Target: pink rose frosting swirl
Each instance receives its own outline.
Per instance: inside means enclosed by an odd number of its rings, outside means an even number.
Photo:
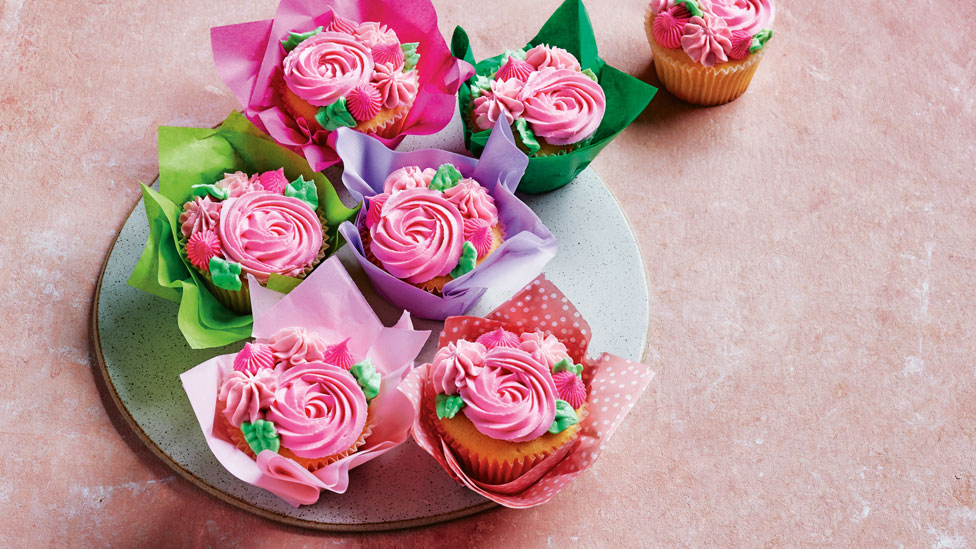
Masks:
[[[384,106],[389,109],[412,104],[418,93],[419,87],[419,76],[416,70],[404,72],[387,64],[376,65],[372,78],[373,84],[379,92]]]
[[[391,194],[400,191],[415,188],[427,188],[436,174],[436,170],[431,168],[423,169],[417,166],[407,166],[398,169],[390,173],[384,182],[384,193]]]
[[[606,100],[604,92],[600,85],[580,72],[568,69],[554,69],[548,68],[532,73],[519,96],[525,106],[523,117],[530,123],[535,134],[543,138],[551,145],[568,145],[584,140],[596,131],[602,121],[606,108]]]
[[[527,352],[515,348],[497,347],[487,352],[483,369],[477,377],[467,377],[459,393],[466,405],[462,410],[478,431],[492,438],[514,442],[522,442],[535,439],[548,431],[555,417],[557,393],[549,368]]]
[[[480,129],[484,130],[493,128],[496,122],[504,115],[506,121],[510,124],[524,112],[525,107],[519,96],[526,82],[513,78],[505,81],[493,80],[490,84],[490,88],[473,101],[476,123]],[[535,73],[529,74],[529,78]]]
[[[333,103],[355,88],[369,83],[374,67],[374,62],[369,48],[357,39],[347,34],[338,32],[322,32],[304,41],[288,54],[283,63],[285,83],[291,91],[310,104],[318,106],[325,106]]]
[[[741,30],[753,35],[764,29],[772,26],[775,15],[775,10],[772,0],[702,0],[703,9],[722,19],[730,31]]]
[[[218,222],[222,203],[212,201],[209,195],[202,197],[196,197],[191,201],[185,203],[179,218],[182,234],[188,238],[193,234],[215,229]]]
[[[319,362],[311,362],[294,367],[281,374],[275,400],[271,404],[265,418],[274,423],[283,445],[301,458],[317,458],[331,456],[347,450],[359,439],[365,426],[367,415],[367,402],[363,392],[354,376],[346,370]]]
[[[681,40],[681,47],[692,60],[708,67],[729,61],[728,54],[732,49],[732,33],[721,18],[705,13],[703,17],[694,16],[685,24]]]
[[[518,348],[526,351],[538,358],[550,368],[563,359],[568,357],[567,347],[562,343],[553,335],[546,335],[538,331],[522,333],[520,337],[521,343]]]
[[[285,369],[308,362],[318,362],[323,360],[328,346],[327,342],[315,332],[307,332],[304,328],[295,327],[282,329],[271,336],[268,343],[271,348],[274,359],[277,365],[283,366]]]
[[[354,33],[355,37],[366,45],[367,47],[372,48],[378,45],[396,44],[399,48],[400,43],[396,32],[386,26],[376,22],[368,21],[359,24]]]
[[[255,373],[239,371],[233,371],[228,374],[220,388],[219,399],[226,403],[223,413],[231,425],[238,428],[246,421],[252,423],[261,417],[261,410],[269,407],[274,399],[277,388],[277,376],[271,369],[261,369]]]
[[[224,204],[218,227],[218,233],[227,259],[241,264],[242,270],[255,276],[263,285],[272,273],[288,276],[297,276],[312,263],[322,247],[323,233],[321,223],[314,210],[306,203],[296,198],[264,192],[248,194],[236,199],[228,199]]]
[[[474,377],[480,374],[484,365],[485,357],[487,351],[484,345],[463,340],[459,340],[455,343],[450,343],[445,347],[438,350],[434,357],[431,368],[431,378],[436,393],[452,395],[457,393],[459,388],[464,386],[466,377]]]
[[[463,242],[463,228],[461,216],[456,207],[434,190],[415,188],[396,193],[384,204],[379,222],[370,229],[371,251],[391,275],[415,283],[421,283],[450,273],[458,263]]]
[[[493,226],[498,223],[498,213],[494,198],[475,179],[465,178],[456,185],[444,191],[443,196],[450,202],[455,205],[464,219],[481,219]]]
[[[264,190],[264,186],[260,183],[258,174],[249,177],[243,172],[238,171],[232,174],[225,173],[225,178],[215,184],[216,186],[225,189],[229,191],[229,198],[234,198],[242,196],[247,193]]]
[[[581,65],[574,55],[565,49],[542,44],[534,47],[526,53],[526,61],[538,70],[548,67],[560,69],[571,69],[577,71],[581,71]]]

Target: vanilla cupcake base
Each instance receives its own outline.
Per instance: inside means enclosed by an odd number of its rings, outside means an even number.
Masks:
[[[710,68],[693,61],[682,49],[667,49],[657,43],[653,36],[652,29],[654,14],[648,11],[645,22],[645,30],[653,55],[653,63],[660,81],[671,94],[686,102],[703,106],[712,106],[724,104],[735,100],[746,91],[765,52],[765,48],[751,54],[743,60],[733,60]]]

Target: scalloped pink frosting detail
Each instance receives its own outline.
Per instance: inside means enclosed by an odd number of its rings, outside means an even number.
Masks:
[[[665,11],[662,11],[654,18],[652,26],[652,34],[655,40],[662,46],[669,49],[677,49],[681,48],[681,40],[684,27],[690,17],[690,13],[682,6],[675,6]],[[682,11],[688,17],[681,17]]]
[[[405,73],[398,69],[384,63],[375,67],[372,77],[373,84],[379,91],[385,107],[391,109],[412,104],[416,97],[419,89],[419,75],[415,69]]]
[[[465,219],[463,223],[464,229],[464,240],[470,242],[474,246],[479,258],[485,257],[491,249],[494,242],[493,235],[491,229],[492,225],[480,218],[473,218],[471,219]]]
[[[663,11],[665,11],[673,5],[673,0],[650,0],[649,4],[649,8],[652,13],[656,15]]]
[[[466,405],[462,411],[480,433],[496,439],[517,442],[532,440],[547,432],[555,417],[556,388],[548,368],[530,354],[517,348],[497,347],[487,351],[483,368],[478,376],[465,378],[465,385],[459,389],[459,393]]]
[[[380,92],[374,86],[367,84],[351,90],[346,98],[346,103],[347,109],[357,121],[362,122],[373,119],[381,110],[383,103]]]
[[[351,338],[347,338],[338,344],[331,345],[327,348],[324,354],[323,362],[337,366],[348,371],[357,362],[348,349],[348,343]]]
[[[268,344],[254,343],[250,342],[245,344],[241,351],[238,352],[234,359],[233,366],[235,371],[253,373],[257,373],[258,370],[266,368],[270,369],[274,368],[274,360],[272,350]]]
[[[519,348],[534,355],[538,358],[551,369],[558,362],[569,356],[567,347],[554,336],[552,334],[547,335],[539,331],[521,333]]]
[[[444,191],[442,196],[456,207],[464,219],[481,219],[493,226],[498,223],[498,211],[493,197],[475,179],[465,178],[458,182],[458,184]]]
[[[731,40],[732,46],[728,53],[729,58],[736,60],[740,60],[744,59],[750,55],[750,49],[753,37],[753,35],[746,31],[742,30],[732,30]]]
[[[367,228],[371,228],[379,222],[383,206],[388,199],[390,195],[386,193],[381,193],[367,198],[368,208],[366,219],[366,224]]]
[[[377,22],[370,21],[359,24],[354,33],[355,37],[368,47],[373,48],[379,45],[391,44],[395,44],[399,47],[400,42],[395,31]]]
[[[536,70],[535,66],[524,60],[519,59],[513,56],[509,56],[508,60],[499,68],[494,78],[501,81],[508,80],[514,78],[524,82],[528,78],[530,74]]]
[[[328,346],[325,340],[316,333],[307,331],[303,328],[296,327],[282,329],[271,336],[268,343],[271,349],[276,364],[286,369],[308,362],[318,362],[323,360]]]
[[[436,192],[428,189],[415,188],[395,193],[384,205],[379,222],[370,229],[371,242],[370,249],[376,258],[392,276],[414,283],[422,283],[439,276],[447,275],[458,263],[463,242],[463,221],[456,207]]]
[[[433,359],[430,372],[431,378],[434,388],[437,393],[450,395],[457,394],[458,390],[463,386],[467,377],[474,377],[480,374],[483,367],[487,350],[483,344],[461,340],[457,340],[438,350]]]
[[[391,43],[387,44],[380,44],[373,48],[372,52],[375,65],[385,64],[395,69],[402,69],[404,65],[405,60],[403,51],[399,43]]]
[[[182,234],[188,238],[195,233],[202,232],[208,230],[215,229],[219,221],[219,216],[221,209],[222,203],[213,201],[209,195],[202,197],[197,196],[191,201],[186,202],[183,207],[183,211],[180,215],[179,219]]]
[[[586,400],[586,390],[585,385],[581,379],[571,372],[564,371],[553,375],[553,381],[554,381],[559,399],[563,400],[570,404],[574,409],[580,408]]]
[[[482,130],[492,129],[498,120],[504,115],[508,125],[523,114],[525,107],[520,97],[525,83],[515,78],[504,81],[494,80],[490,82],[490,90],[487,90],[473,102],[477,126]]]
[[[354,35],[359,25],[357,22],[346,18],[333,11],[333,18],[329,25],[325,30],[331,32],[339,32],[351,35]]]
[[[260,182],[257,174],[250,177],[243,172],[238,171],[234,173],[225,173],[224,178],[216,183],[216,186],[225,189],[229,191],[229,198],[236,198],[252,192],[261,191],[265,189]]]
[[[265,192],[247,194],[242,197],[225,201],[218,226],[218,235],[227,258],[241,264],[243,272],[253,274],[263,285],[273,273],[288,276],[299,276],[307,266],[311,264],[321,249],[323,237],[321,223],[315,211],[305,202],[296,198]]]
[[[772,26],[775,16],[775,7],[772,0],[709,0],[702,2],[704,11],[722,19],[730,31],[742,30],[753,36],[761,30]]]
[[[209,263],[211,258],[216,257],[222,257],[222,250],[220,240],[215,231],[211,230],[206,230],[191,235],[187,243],[186,248],[187,257],[194,266],[204,271],[209,271]]]
[[[581,65],[577,58],[570,52],[562,48],[542,44],[534,47],[526,52],[526,62],[539,70],[546,68],[581,70]]]
[[[322,32],[302,42],[286,56],[283,62],[283,70],[284,80],[289,89],[305,101],[316,106],[325,106],[333,103],[357,87],[368,84],[374,69],[374,62],[369,48],[356,38],[345,33],[333,32]]]
[[[282,373],[278,381],[279,385],[275,400],[270,405],[266,418],[274,423],[282,444],[296,455],[305,458],[320,458],[340,453],[351,447],[361,435],[367,419],[367,401],[355,377],[346,370],[320,362],[311,362],[296,366]]]
[[[543,138],[550,144],[559,146],[573,144],[589,137],[597,130],[603,118],[606,108],[606,97],[600,85],[582,73],[574,70],[546,68],[531,74],[519,96],[525,107],[523,116],[531,125],[536,135]]]
[[[728,52],[732,49],[731,31],[721,18],[705,13],[704,17],[692,16],[684,26],[681,41],[681,46],[691,59],[707,67],[711,67],[728,61]]]
[[[289,182],[284,173],[283,168],[279,168],[278,170],[262,172],[258,179],[264,190],[276,194],[284,194],[286,188]]]
[[[278,385],[277,377],[273,370],[261,369],[255,373],[238,371],[231,371],[222,383],[219,393],[219,399],[226,403],[223,413],[231,425],[238,429],[245,420],[251,423],[262,417],[262,409],[267,409],[273,402]]]
[[[417,166],[407,166],[398,169],[390,173],[384,182],[384,193],[391,194],[404,190],[415,188],[428,188],[431,181],[436,174],[436,170],[430,168],[422,169]]]
[[[483,334],[476,339],[476,342],[482,344],[489,350],[500,347],[511,348],[518,348],[521,342],[518,335],[500,328]]]

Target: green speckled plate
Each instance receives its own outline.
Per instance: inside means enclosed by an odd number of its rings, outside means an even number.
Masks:
[[[268,492],[242,482],[222,468],[210,452],[180,384],[179,374],[218,354],[237,352],[241,344],[218,349],[192,350],[186,344],[176,325],[177,305],[130,287],[125,283],[139,257],[149,231],[141,202],[130,214],[107,257],[97,287],[93,316],[93,339],[102,374],[121,413],[148,447],[181,475],[218,498],[253,513],[288,524],[330,531],[377,531],[442,522],[488,509],[496,505],[456,483],[422,450],[411,441],[352,471],[349,490],[343,496],[324,492],[317,504],[294,509]],[[523,197],[559,239],[559,251],[544,273],[574,302],[593,328],[592,349],[640,360],[646,345],[649,320],[649,302],[645,273],[635,238],[612,194],[590,168],[569,185],[549,194]],[[352,255],[345,248],[338,255],[378,314],[390,326],[400,313],[376,295]],[[436,147],[458,151],[461,141],[454,122],[445,131],[434,136],[408,138],[400,150]],[[483,315],[510,297],[490,290],[470,314]],[[418,359],[423,362],[432,358],[437,337],[432,337]],[[420,320],[417,327],[439,333],[442,323]],[[340,187],[340,172],[332,170],[326,174]]]

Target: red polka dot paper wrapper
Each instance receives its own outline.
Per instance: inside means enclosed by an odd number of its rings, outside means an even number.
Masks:
[[[350,351],[357,357],[368,357],[382,377],[380,393],[369,405],[374,427],[362,446],[352,454],[312,472],[293,460],[270,450],[261,451],[255,460],[242,451],[229,439],[216,410],[217,396],[223,374],[232,369],[235,353],[217,356],[182,374],[181,380],[209,448],[222,466],[239,479],[270,491],[296,507],[315,503],[323,490],[344,494],[349,485],[349,471],[379,456],[407,440],[414,417],[412,403],[397,389],[431,332],[414,330],[407,312],[394,327],[384,327],[338,259],[333,257],[323,263],[287,296],[252,283],[251,299],[254,318],[253,336],[259,342],[267,342],[268,338],[282,328],[301,327],[318,334],[328,341],[337,342],[347,338]]]
[[[460,339],[474,341],[478,336],[501,327],[515,333],[537,330],[556,336],[566,347],[571,358],[584,365],[583,380],[587,388],[587,413],[581,422],[580,436],[575,441],[511,483],[503,485],[488,485],[468,477],[432,424],[433,419],[423,412],[423,396],[425,390],[431,391],[429,376],[430,364],[423,365],[411,371],[398,389],[408,397],[417,413],[412,429],[414,440],[460,483],[489,499],[510,508],[526,508],[545,503],[595,462],[604,446],[649,384],[655,374],[648,366],[605,353],[593,359],[586,356],[591,335],[589,326],[571,302],[549,281],[541,275],[510,300],[485,317],[456,316],[448,318],[439,339],[439,348]]]
[[[292,32],[303,32],[331,24],[334,10],[345,18],[358,22],[371,21],[378,22],[394,30],[402,43],[419,42],[419,92],[414,104],[404,119],[399,134],[392,139],[376,138],[395,148],[406,135],[426,135],[438,132],[450,122],[455,108],[455,95],[463,81],[475,72],[471,65],[452,56],[437,24],[437,15],[431,0],[281,0],[273,19],[211,28],[212,51],[218,73],[243,106],[246,117],[280,144],[304,156],[317,172],[341,161],[334,149],[334,133],[316,128],[312,130],[303,118],[293,118],[278,99],[275,83],[280,81],[284,56],[280,43]]]

